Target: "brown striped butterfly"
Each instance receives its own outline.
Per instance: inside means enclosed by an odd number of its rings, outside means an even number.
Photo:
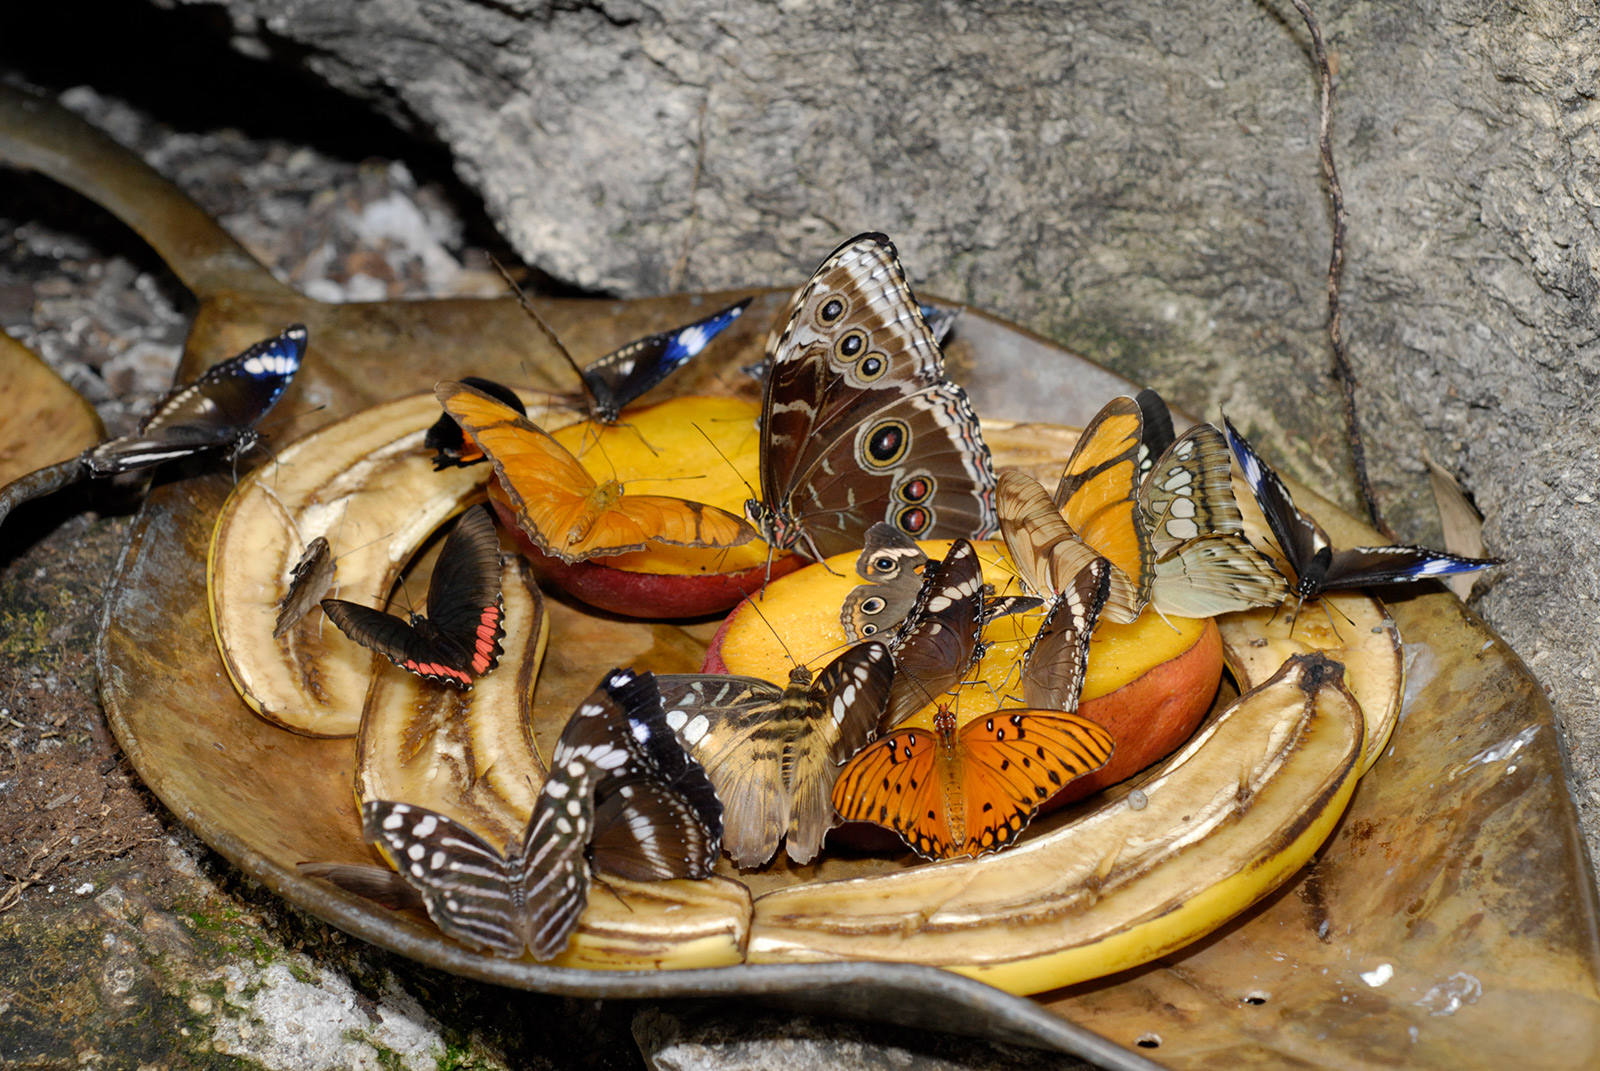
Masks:
[[[722,810],[702,767],[686,754],[666,724],[652,676],[614,669],[574,713],[552,751],[551,770],[536,800],[521,841],[500,852],[464,826],[443,815],[404,802],[372,801],[363,806],[363,831],[415,891],[439,929],[467,946],[502,956],[546,960],[564,951],[586,904],[593,869],[643,881],[708,877],[717,859]],[[348,887],[356,884],[343,872],[359,868],[322,865],[312,871]]]
[[[725,806],[723,847],[742,869],[761,866],[774,856],[781,840],[791,861],[806,864],[820,852],[826,833],[838,823],[829,795],[841,765],[875,736],[895,669],[885,645],[876,641],[854,646],[815,675],[806,665],[795,666],[785,687],[756,677],[708,674],[662,675],[658,678],[668,723],[705,769]]]
[[[410,672],[463,689],[470,688],[474,678],[490,672],[500,660],[504,623],[499,542],[493,519],[486,508],[475,507],[465,512],[447,537],[431,577],[426,601],[427,615],[412,613],[408,622],[383,611],[340,599],[322,599],[320,604],[327,617],[352,640],[379,653]]]
[[[859,235],[834,250],[792,300],[786,324],[769,340],[767,372],[764,378],[760,450],[760,498],[746,502],[746,515],[776,550],[792,549],[815,560],[859,547],[869,526],[883,521],[914,538],[992,536],[996,529],[993,464],[964,390],[944,378],[943,353],[915,300],[892,243],[882,234]]]

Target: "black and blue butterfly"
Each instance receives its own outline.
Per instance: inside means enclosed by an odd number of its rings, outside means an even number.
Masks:
[[[278,335],[256,343],[237,356],[214,365],[192,382],[174,389],[161,399],[142,420],[135,434],[107,441],[85,452],[80,459],[89,476],[99,478],[140,469],[210,451],[226,451],[235,460],[260,442],[259,424],[283,394],[302,364],[308,340],[307,328],[294,323]]]
[[[1283,556],[1293,573],[1289,591],[1303,602],[1319,598],[1325,591],[1420,581],[1479,570],[1504,561],[1498,558],[1472,558],[1412,545],[1362,546],[1341,550],[1335,549],[1321,525],[1298,509],[1286,485],[1226,418],[1224,422],[1230,447]]]

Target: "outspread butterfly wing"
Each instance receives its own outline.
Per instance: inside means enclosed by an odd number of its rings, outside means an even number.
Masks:
[[[1048,601],[1101,554],[1077,536],[1038,482],[1024,473],[1011,470],[1001,473],[998,491],[1002,534],[1012,559],[1026,583]],[[1141,607],[1137,585],[1120,569],[1111,570],[1105,616],[1109,620],[1125,624],[1137,618]]]
[[[615,422],[624,408],[704,350],[712,340],[736,320],[750,303],[749,298],[691,324],[636,340],[591,363],[581,371],[583,382],[592,399],[596,417],[607,423]]]
[[[1053,500],[1076,535],[1115,565],[1128,579],[1134,590],[1133,610],[1136,614],[1147,603],[1154,576],[1155,555],[1144,517],[1138,502],[1142,417],[1138,403],[1133,398],[1119,397],[1106,404],[1085,429],[1068,461]]]
[[[535,804],[520,850],[515,857],[514,885],[508,890],[521,941],[537,960],[548,960],[566,949],[586,904],[591,875],[585,850],[594,827],[593,795],[597,781],[604,776],[596,767],[580,759],[553,764]]]
[[[427,597],[427,621],[446,647],[461,651],[463,665],[476,677],[491,671],[499,660],[504,629],[501,558],[498,535],[491,515],[486,508],[474,507],[462,514],[443,547],[433,571]]]
[[[959,730],[955,752],[946,760],[955,763],[964,809],[964,839],[951,854],[975,856],[997,850],[1014,841],[1031,820],[1039,806],[1068,783],[1105,765],[1115,746],[1106,729],[1077,715],[1052,711],[1002,710],[973,720]]]
[[[598,554],[608,555],[643,549],[651,539],[682,545],[722,547],[748,542],[756,533],[745,521],[715,507],[664,496],[629,496],[614,484],[600,485],[572,454],[539,427],[499,401],[460,383],[442,382],[434,388],[442,405],[494,464],[502,487],[517,513],[519,527],[540,549],[572,563]]]
[[[255,428],[287,388],[302,362],[308,337],[305,327],[296,323],[275,337],[258,342],[242,353],[211,367],[197,379],[168,393],[143,417],[137,433],[101,444],[82,455],[91,475],[102,476],[143,468],[208,449],[254,444]]]
[[[526,944],[521,910],[514,895],[516,863],[507,859],[470,830],[447,817],[416,805],[386,801],[370,801],[363,806],[364,837],[377,845],[396,871],[420,894],[428,914],[444,933],[475,949],[487,949],[500,956],[520,957]]]
[[[458,674],[425,672],[423,666],[431,667],[435,661],[434,652],[428,650],[425,640],[409,623],[388,613],[345,600],[328,598],[321,601],[321,607],[328,618],[350,639],[388,658],[401,667],[426,677],[455,685],[463,683]]]
[[[941,784],[936,769],[937,735],[928,729],[900,729],[868,745],[845,766],[833,788],[832,797],[836,809],[844,821],[865,821],[884,826],[900,834],[917,853],[930,859],[950,856],[954,837],[947,820]]]
[[[1472,558],[1410,545],[1391,546],[1357,547],[1333,552],[1323,586],[1330,589],[1417,581],[1479,570],[1495,564],[1502,564],[1502,558]]]
[[[821,266],[791,304],[785,327],[769,342],[769,365],[764,385],[760,471],[762,499],[749,507],[770,543],[818,558],[858,547],[867,528],[882,520],[915,537],[993,535],[993,466],[965,392],[943,379],[943,354],[911,291],[892,244],[882,234],[864,234],[841,245]]]
[[[868,529],[856,566],[857,573],[865,582],[852,590],[846,597],[841,610],[841,626],[847,639],[852,643],[892,630],[900,624],[915,603],[921,584],[923,568],[929,559],[913,540],[888,523],[879,522]]]
[[[1078,573],[1055,601],[1024,657],[1022,678],[1024,699],[1030,707],[1071,712],[1077,709],[1086,669],[1090,638],[1108,597],[1112,567],[1106,559],[1097,558]]]
[[[973,544],[959,538],[941,562],[927,566],[917,600],[894,639],[895,675],[882,725],[884,729],[893,728],[960,682],[976,660],[983,592],[981,568]]]
[[[596,805],[590,855],[596,870],[637,881],[658,881],[678,878],[703,879],[710,875],[720,848],[720,804],[716,805],[715,827],[706,825],[707,813],[677,788],[645,780],[623,784]]]

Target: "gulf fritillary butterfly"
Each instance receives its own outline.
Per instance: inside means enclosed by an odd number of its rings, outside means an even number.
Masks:
[[[872,743],[843,769],[833,789],[833,802],[844,820],[870,822],[895,830],[917,854],[930,859],[976,856],[998,850],[1013,842],[1031,820],[1041,804],[1069,782],[1105,765],[1115,744],[1104,728],[1075,714],[1019,709],[998,710],[958,729],[955,715],[942,704],[931,729],[900,729]]]
[[[434,388],[441,404],[493,463],[502,486],[515,509],[520,529],[543,551],[571,564],[596,555],[612,555],[642,549],[651,541],[694,547],[732,547],[754,539],[756,532],[746,521],[714,506],[666,496],[626,494],[618,480],[597,481],[565,447],[511,407],[461,382],[445,381]]]

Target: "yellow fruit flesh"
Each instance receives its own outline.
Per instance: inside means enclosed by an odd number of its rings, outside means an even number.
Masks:
[[[836,556],[772,582],[758,602],[742,604],[727,627],[721,653],[729,672],[785,681],[794,660],[817,668],[836,657],[845,642],[838,613],[848,593],[862,582],[855,572],[856,552]],[[1130,624],[1101,623],[1093,634],[1082,698],[1087,701],[1115,691],[1192,647],[1204,631],[1205,621],[1183,618],[1162,619],[1149,611]],[[930,727],[939,702],[949,703],[962,723],[1003,706],[1020,706],[1019,662],[1043,620],[1039,612],[1002,617],[985,628],[982,639],[992,645],[954,697],[942,697],[906,721],[904,725]],[[1002,542],[980,540],[975,544],[986,581],[1001,593],[1016,593],[1023,590]],[[943,558],[950,541],[927,541],[918,544],[932,559]]]
[[[617,425],[603,426],[584,421],[552,431],[552,436],[575,455],[598,481],[618,480],[627,494],[665,495],[710,504],[742,517],[745,502],[759,493],[759,438],[756,427],[759,405],[735,398],[688,396],[627,412]],[[632,572],[678,575],[732,573],[766,565],[770,550],[759,538],[739,547],[716,549],[654,545],[635,552],[591,559],[598,563]]]

